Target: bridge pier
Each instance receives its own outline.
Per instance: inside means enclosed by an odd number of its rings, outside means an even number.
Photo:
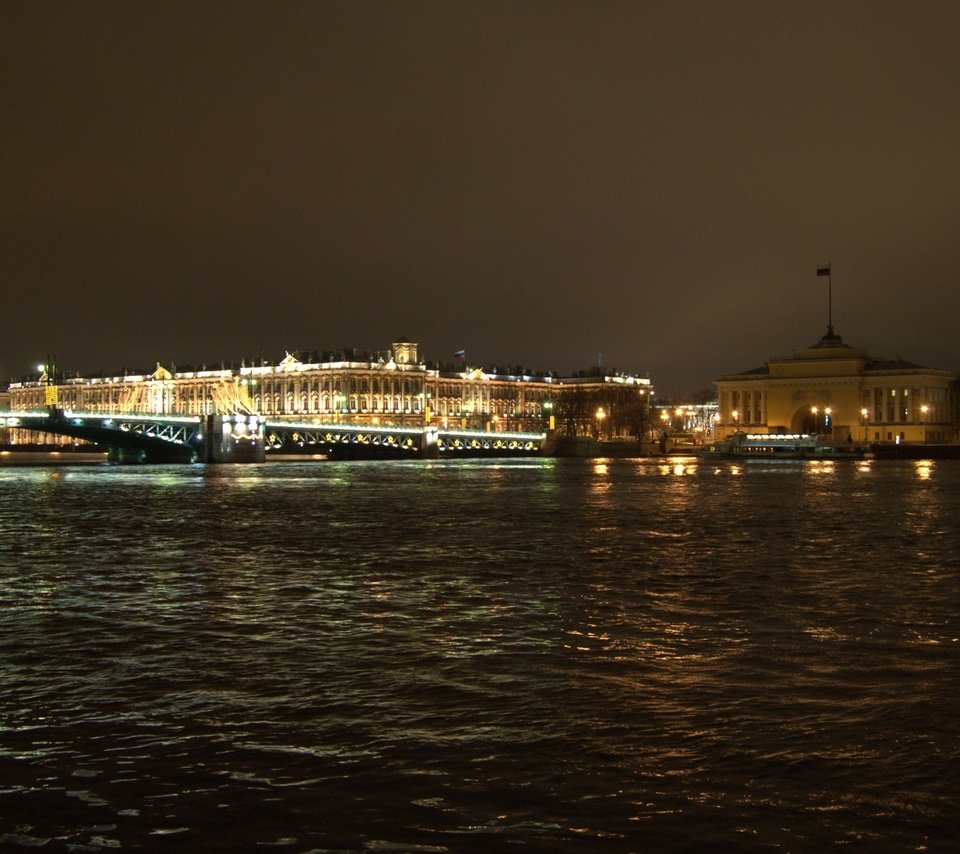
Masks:
[[[261,463],[265,461],[264,420],[258,415],[207,415],[205,442],[206,461],[212,463]]]
[[[126,464],[147,462],[147,456],[144,449],[113,446],[108,446],[108,461],[114,463]]]
[[[552,428],[547,430],[541,450],[541,456],[556,456],[559,442],[559,435],[556,429]],[[554,417],[551,416],[551,423]]]
[[[434,427],[426,427],[421,434],[420,441],[419,456],[424,459],[439,459],[440,453],[438,442],[438,430]]]

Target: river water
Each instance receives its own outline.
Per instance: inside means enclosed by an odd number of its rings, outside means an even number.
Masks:
[[[657,851],[718,849],[812,851],[833,847],[903,851],[956,849],[960,792],[960,462],[705,463],[677,460],[540,460],[55,468],[0,470],[0,850],[95,850],[133,847],[192,850]]]

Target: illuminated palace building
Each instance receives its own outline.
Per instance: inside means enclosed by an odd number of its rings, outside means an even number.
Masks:
[[[552,416],[561,417],[566,400],[588,401],[570,425],[574,432],[596,432],[595,411],[603,411],[602,427],[607,436],[627,431],[619,414],[627,403],[652,400],[653,388],[648,378],[616,373],[563,377],[540,373],[532,375],[520,369],[435,368],[419,360],[418,345],[401,339],[387,351],[360,355],[355,352],[306,356],[289,354],[276,365],[243,366],[235,369],[175,371],[158,366],[153,373],[107,377],[57,378],[51,401],[51,379],[44,375],[35,380],[9,384],[9,409],[16,411],[41,410],[51,404],[74,411],[182,414],[195,415],[248,410],[276,420],[332,420],[355,423],[425,425],[502,431],[519,430],[538,431],[548,426]],[[28,436],[12,429],[9,441],[54,441],[53,437]]]
[[[848,346],[829,326],[826,334],[812,347],[796,350],[791,358],[770,359],[763,367],[716,379],[719,401],[717,433],[724,436],[740,430],[750,433],[827,433],[837,440],[870,441],[943,442],[956,439],[955,419],[951,410],[953,373],[925,367],[901,359],[885,360],[871,358],[865,351]]]

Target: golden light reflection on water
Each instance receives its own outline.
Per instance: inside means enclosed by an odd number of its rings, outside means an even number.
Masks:
[[[657,472],[663,476],[681,476],[695,474],[697,467],[697,460],[687,457],[672,457],[657,462]]]
[[[916,461],[876,461],[868,478],[839,461],[835,477],[810,477],[802,462],[779,465],[660,459],[546,462],[551,474],[485,469],[486,463],[268,467],[255,497],[230,477],[205,482],[216,498],[192,519],[194,477],[180,468],[185,492],[150,489],[151,536],[129,508],[132,489],[149,488],[154,471],[102,472],[98,492],[89,490],[90,475],[66,471],[62,486],[81,480],[84,492],[59,496],[58,481],[11,485],[5,507],[30,544],[3,552],[25,608],[7,608],[17,686],[4,710],[6,720],[36,730],[4,733],[20,760],[4,801],[17,821],[56,822],[56,834],[80,850],[107,821],[125,848],[163,827],[155,793],[173,792],[179,811],[207,822],[190,831],[197,838],[224,838],[223,814],[233,838],[270,847],[279,834],[237,823],[250,803],[278,821],[297,847],[359,847],[370,837],[369,816],[391,814],[418,825],[380,847],[465,839],[493,849],[540,842],[549,849],[638,844],[627,822],[644,821],[663,849],[690,847],[690,828],[707,828],[708,840],[818,850],[855,837],[905,839],[913,827],[936,842],[952,828],[950,684],[957,648],[955,576],[960,469],[938,461],[934,481],[923,482]],[[520,792],[542,834],[490,807],[489,791]],[[82,504],[103,512],[64,522],[56,540],[38,528]],[[316,829],[316,799],[342,820],[328,839]],[[538,489],[559,484],[558,496],[543,504]],[[52,600],[38,620],[36,587]],[[347,773],[363,785],[329,786]],[[194,786],[199,775],[230,785]]]
[[[934,467],[934,462],[931,460],[917,460],[915,463],[915,472],[918,478],[922,480],[927,480],[931,477]]]
[[[826,642],[835,642],[848,640],[848,635],[843,634],[836,628],[832,626],[824,626],[810,625],[802,628],[802,631],[817,641]]]
[[[609,468],[606,462],[595,462],[592,468],[594,478],[590,484],[590,492],[595,497],[600,497],[603,507],[612,506],[612,495],[611,490],[612,480],[609,476]]]
[[[659,474],[664,476],[677,475],[683,475],[685,471],[683,464],[675,464],[666,462],[660,464],[658,467]]]
[[[580,652],[608,652],[612,650],[611,635],[604,631],[590,631],[598,626],[591,625],[582,630],[575,628],[564,629],[564,634],[569,635],[569,642],[563,642],[564,648]]]

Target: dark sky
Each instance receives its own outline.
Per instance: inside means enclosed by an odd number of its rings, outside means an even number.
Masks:
[[[55,352],[63,369],[83,371],[283,354],[285,349],[384,348],[400,334],[420,343],[425,357],[446,360],[462,346],[471,364],[518,364],[567,372],[596,363],[649,374],[661,393],[695,393],[721,374],[743,370],[817,341],[827,325],[826,279],[815,277],[816,266],[832,262],[835,330],[872,353],[960,371],[960,2],[517,2],[64,3],[9,0],[0,6],[0,152],[3,162],[0,262],[0,377],[17,376]]]

